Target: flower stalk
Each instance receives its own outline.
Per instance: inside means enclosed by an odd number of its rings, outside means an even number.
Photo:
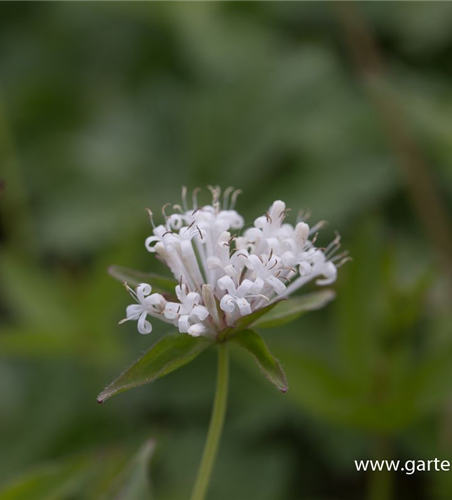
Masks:
[[[207,439],[198,473],[191,497],[191,500],[204,500],[205,498],[214,464],[221,436],[226,412],[229,375],[229,358],[227,343],[219,343],[218,371],[215,398],[208,433]]]

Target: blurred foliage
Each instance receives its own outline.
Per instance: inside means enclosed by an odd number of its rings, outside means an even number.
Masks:
[[[138,335],[132,325],[116,326],[129,300],[122,287],[106,273],[112,264],[163,274],[162,266],[145,251],[143,241],[150,232],[145,206],[157,211],[166,201],[178,202],[181,186],[230,185],[244,189],[237,208],[250,220],[264,212],[272,200],[282,198],[295,210],[311,208],[314,220],[327,219],[340,233],[354,260],[341,269],[335,302],[288,325],[261,332],[284,366],[291,387],[286,396],[271,388],[242,353],[234,351],[230,401],[225,433],[210,492],[210,499],[361,499],[370,494],[375,477],[354,471],[354,458],[451,459],[452,439],[452,342],[450,302],[443,273],[413,211],[388,138],[356,77],[334,9],[327,2],[4,3],[0,8],[0,178],[5,183],[0,195],[0,500],[97,500],[145,498],[141,490],[152,475],[153,499],[174,500],[185,499],[193,481],[208,422],[215,376],[215,359],[210,352],[166,378],[97,406],[96,395],[118,372],[149,347],[152,339]],[[451,3],[404,2],[388,4],[369,2],[359,6],[382,49],[395,95],[449,207],[452,202],[452,180]],[[393,498],[449,500],[452,493],[451,474],[425,473],[393,477]],[[150,471],[148,461],[149,437],[157,442]],[[154,339],[165,333],[156,323]],[[320,237],[331,240],[329,228]]]

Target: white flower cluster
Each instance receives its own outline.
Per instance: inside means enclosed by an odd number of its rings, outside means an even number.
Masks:
[[[338,267],[344,260],[344,254],[333,257],[340,244],[338,235],[328,247],[322,249],[314,246],[316,237],[309,239],[321,227],[321,223],[311,228],[303,220],[294,225],[283,223],[289,211],[283,201],[275,201],[266,214],[256,219],[253,226],[238,236],[232,231],[239,231],[244,225],[244,219],[233,209],[240,190],[226,189],[220,204],[220,188],[209,187],[212,193],[212,205],[197,206],[197,190],[193,194],[193,208],[188,208],[185,187],[182,206],[174,205],[172,215],[167,215],[165,206],[162,211],[165,218],[165,224],[155,226],[150,212],[154,234],[146,239],[145,246],[149,252],[154,253],[168,266],[179,283],[175,288],[175,296],[171,298],[158,293],[153,293],[150,284],[140,284],[135,291],[127,287],[137,303],[129,306],[124,321],[137,320],[139,333],[151,333],[152,327],[146,316],[156,317],[177,327],[181,333],[187,333],[193,336],[215,337],[217,333],[234,324],[241,316],[248,315],[274,301],[286,297],[314,278],[317,284],[326,285],[335,281]]]

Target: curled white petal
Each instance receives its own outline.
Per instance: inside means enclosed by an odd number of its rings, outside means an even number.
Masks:
[[[203,324],[199,323],[198,323],[191,325],[187,332],[189,334],[194,337],[198,337],[202,335],[206,332],[206,328]]]
[[[147,334],[151,332],[152,330],[152,326],[150,322],[146,320],[147,314],[146,312],[143,312],[140,316],[138,320],[138,330],[140,334]]]
[[[336,281],[337,275],[337,269],[333,262],[327,262],[321,274],[325,277],[322,279],[318,279],[316,280],[316,284],[324,286],[324,285],[328,285]]]

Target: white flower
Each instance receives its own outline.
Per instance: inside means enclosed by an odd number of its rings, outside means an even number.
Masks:
[[[251,314],[251,305],[246,298],[250,296],[255,292],[260,290],[261,286],[247,279],[243,280],[240,285],[236,285],[230,276],[224,276],[219,279],[217,283],[220,290],[228,292],[221,298],[220,304],[220,308],[227,313],[233,314],[237,306],[241,316]]]
[[[160,316],[165,308],[166,302],[163,296],[157,293],[151,294],[153,288],[148,284],[143,283],[137,286],[136,291],[132,290],[125,282],[125,285],[128,290],[137,303],[130,305],[126,308],[126,318],[120,321],[120,324],[130,320],[138,320],[138,331],[142,334],[149,334],[152,330],[152,325],[147,319],[147,315],[156,316]]]
[[[272,249],[270,255],[264,254],[261,256],[253,254],[249,255],[245,264],[248,269],[252,272],[251,276],[255,281],[259,292],[267,285],[273,289],[276,294],[280,295],[286,288],[285,284],[281,281],[283,272],[286,268],[282,264],[282,260],[274,254]]]
[[[180,333],[188,333],[193,336],[199,336],[206,331],[206,327],[202,322],[207,319],[209,313],[206,307],[200,304],[201,298],[200,294],[193,292],[189,292],[187,285],[178,285],[176,288],[177,299],[181,302],[168,302],[165,307],[164,314],[166,318],[173,321],[178,326]]]
[[[321,227],[322,222],[311,228],[305,221],[298,221],[295,226],[284,222],[290,211],[283,201],[275,201],[264,215],[256,219],[253,226],[239,236],[238,232],[244,225],[244,219],[233,209],[239,192],[228,187],[220,201],[221,190],[217,187],[209,187],[212,194],[211,205],[198,206],[196,189],[193,195],[193,206],[188,208],[186,188],[182,191],[182,205],[173,205],[173,213],[167,215],[168,205],[163,208],[164,224],[155,226],[150,211],[153,233],[144,243],[148,251],[155,254],[168,266],[179,283],[175,288],[175,299],[167,301],[161,294],[151,294],[151,286],[144,284],[139,285],[133,295],[138,303],[128,307],[126,320],[138,320],[139,333],[149,333],[152,328],[147,316],[157,317],[178,327],[179,331],[194,336],[202,335],[213,338],[224,329],[235,324],[238,319],[255,311],[272,302],[288,296],[313,279],[319,285],[326,285],[335,281],[338,266],[345,262],[345,254],[332,257],[340,245],[339,235],[326,249],[316,248],[315,243],[316,235],[309,239]]]

